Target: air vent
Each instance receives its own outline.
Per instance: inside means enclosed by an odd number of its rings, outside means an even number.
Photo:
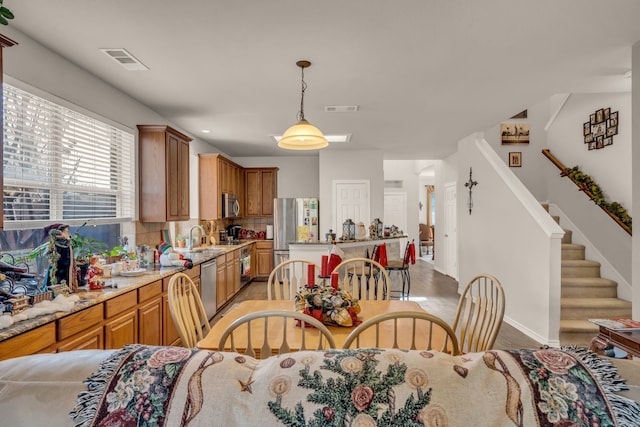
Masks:
[[[384,183],[384,188],[403,188],[403,181],[401,180],[385,180]]]
[[[356,112],[357,112],[359,108],[358,104],[353,106],[325,106],[325,112],[337,113]]]
[[[108,48],[106,49],[100,49],[103,53],[118,63],[127,70],[132,71],[145,71],[150,69],[147,67],[125,49],[123,48]]]

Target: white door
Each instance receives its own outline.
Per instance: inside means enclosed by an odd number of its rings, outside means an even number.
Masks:
[[[396,225],[407,234],[407,196],[406,192],[384,192],[384,216],[383,221],[385,226]]]
[[[370,184],[369,180],[332,180],[333,192],[333,229],[339,239],[342,235],[342,225],[345,220],[351,219],[356,223],[362,221],[367,227],[370,222]]]
[[[446,274],[457,280],[458,276],[457,251],[457,200],[456,183],[450,183],[445,185],[444,192],[445,199],[444,214],[444,236],[442,250],[441,252],[444,257],[444,266]]]

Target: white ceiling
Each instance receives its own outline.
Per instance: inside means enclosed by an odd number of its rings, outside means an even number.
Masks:
[[[278,148],[270,135],[280,134],[295,122],[300,103],[300,70],[294,62],[306,58],[314,64],[304,73],[308,87],[305,97],[305,117],[327,134],[352,133],[349,144],[332,144],[327,150],[381,149],[386,159],[439,159],[456,151],[456,142],[470,133],[490,127],[556,93],[630,90],[631,80],[622,76],[631,68],[631,45],[640,39],[640,1],[634,0],[376,0],[108,0],[5,0],[4,5],[16,14],[10,25],[142,102],[196,138],[206,141],[232,156],[276,156],[300,154]],[[100,52],[99,48],[125,48],[147,66],[151,71],[127,71]],[[357,113],[325,113],[326,105],[359,105]]]

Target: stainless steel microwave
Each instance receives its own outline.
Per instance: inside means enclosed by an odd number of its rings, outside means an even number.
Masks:
[[[240,206],[236,195],[228,193],[222,193],[222,218],[235,218],[239,216],[240,212]]]

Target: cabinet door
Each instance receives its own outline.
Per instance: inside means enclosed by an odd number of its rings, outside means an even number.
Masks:
[[[138,342],[142,344],[151,345],[162,345],[163,339],[162,327],[163,323],[162,315],[163,313],[162,306],[163,306],[161,297],[156,297],[138,308]]]
[[[168,202],[167,211],[167,220],[189,219],[189,147],[187,142],[182,140],[171,134],[167,135],[167,198]]]
[[[226,264],[226,278],[225,282],[226,286],[226,301],[230,300],[233,296],[235,292],[235,285],[236,277],[239,276],[239,270],[237,275],[235,274],[235,270],[234,255],[236,251],[235,251],[226,255],[227,259]]]
[[[273,200],[277,195],[277,176],[275,170],[265,170],[261,172],[261,210],[260,214],[263,216],[273,216]]]
[[[262,210],[261,205],[262,197],[261,188],[260,171],[255,169],[245,170],[245,185],[246,189],[245,204],[245,216],[259,216]]]
[[[1,342],[0,343],[0,360],[1,360],[38,353],[42,353],[55,351],[56,337],[56,325],[54,321],[50,323],[42,326]]]
[[[127,344],[136,343],[138,340],[138,321],[137,310],[135,309],[106,322],[105,323],[105,349],[111,349],[120,348]]]
[[[58,352],[77,350],[100,349],[104,349],[104,331],[102,325],[97,326],[89,329],[61,342],[58,343]]]
[[[216,305],[218,309],[223,306],[227,299],[227,285],[226,287],[227,279],[226,255],[218,257],[216,261]]]
[[[163,306],[163,345],[169,346],[178,345],[180,342],[180,338],[178,332],[172,319],[168,302],[168,298],[165,294],[162,298]]]
[[[198,167],[199,171],[199,212],[201,220],[213,220],[221,218],[221,193],[219,177],[219,156],[210,154],[200,154]]]

